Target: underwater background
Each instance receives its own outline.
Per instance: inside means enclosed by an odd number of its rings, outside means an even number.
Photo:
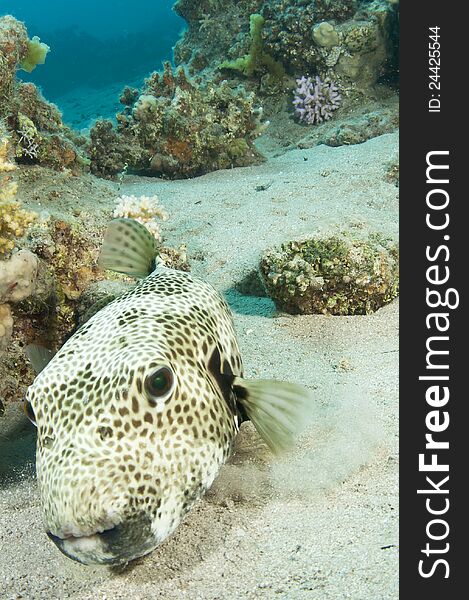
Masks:
[[[0,598],[99,600],[104,598],[233,600],[240,598],[302,600],[398,598],[398,505],[399,127],[399,0],[197,0],[44,2],[0,0],[0,548]],[[147,556],[117,570],[95,565],[86,568],[62,555],[45,534],[42,497],[36,471],[36,444],[44,441],[23,412],[25,396],[36,375],[24,352],[29,343],[57,351],[101,308],[135,286],[134,279],[99,268],[98,260],[105,230],[113,218],[134,218],[150,232],[166,267],[198,276],[220,292],[231,310],[247,378],[291,381],[311,391],[313,423],[288,454],[274,457],[251,423],[243,423],[234,445],[234,452],[212,487],[168,540]],[[74,423],[68,422],[61,439],[69,451],[74,445]],[[65,494],[74,492],[64,481],[57,488]]]
[[[103,1],[84,0],[76,3],[57,0],[48,0],[46,11],[40,3],[29,0],[1,0],[0,13],[11,14],[28,23],[29,30],[47,42],[53,50],[48,57],[48,69],[36,69],[32,74],[22,73],[19,77],[25,81],[31,81],[40,86],[46,97],[60,105],[61,97],[80,89],[80,95],[86,95],[87,89],[99,95],[97,91],[113,84],[118,84],[122,87],[129,82],[141,82],[145,76],[164,61],[172,59],[172,52],[185,23],[172,9],[173,0],[136,0],[130,4],[125,0]],[[106,116],[116,110],[116,102],[110,102],[102,107]],[[91,115],[81,112],[84,124],[96,114],[94,109]],[[72,121],[80,116],[71,112],[69,117]],[[68,104],[64,102],[66,121]]]

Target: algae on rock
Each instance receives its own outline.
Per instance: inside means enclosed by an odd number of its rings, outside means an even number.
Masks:
[[[398,250],[397,244],[375,233],[366,240],[353,239],[349,236],[313,237],[285,243],[281,247],[267,250],[261,259],[260,270],[267,293],[274,301],[279,309],[294,314],[321,314],[342,315],[369,314],[391,301],[398,295],[399,279]]]

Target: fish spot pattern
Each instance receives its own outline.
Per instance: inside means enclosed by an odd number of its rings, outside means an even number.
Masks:
[[[89,535],[118,526],[151,550],[169,535],[213,481],[230,452],[241,419],[235,407],[226,401],[209,371],[208,363],[215,348],[221,355],[221,362],[233,375],[242,376],[242,365],[230,312],[225,302],[212,286],[186,273],[161,268],[151,274],[134,288],[99,311],[69,339],[29,388],[27,397],[36,415],[38,429],[37,448],[37,474],[44,516],[49,531],[58,537]],[[170,369],[175,377],[172,394],[162,400],[149,397],[145,390],[145,378],[161,365]]]

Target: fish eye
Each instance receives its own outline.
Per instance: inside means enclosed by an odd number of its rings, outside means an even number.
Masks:
[[[145,391],[148,397],[153,400],[165,400],[170,396],[173,391],[175,383],[174,375],[171,369],[165,366],[158,367],[148,374],[145,380]]]
[[[23,409],[26,415],[31,422],[32,423],[36,426],[37,426],[35,414],[31,404],[29,401],[25,400],[23,404]]]

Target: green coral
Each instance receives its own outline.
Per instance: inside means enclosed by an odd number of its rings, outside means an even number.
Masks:
[[[370,235],[367,240],[358,240],[347,237],[311,238],[285,243],[278,249],[268,250],[262,258],[260,268],[267,293],[271,296],[279,309],[295,314],[322,314],[341,315],[368,314],[373,312],[396,297],[398,293],[399,279],[398,250],[397,245],[379,235]]]
[[[251,40],[249,53],[239,58],[232,61],[225,61],[219,65],[219,69],[229,69],[238,71],[247,77],[252,77],[256,72],[260,72],[267,70],[275,79],[283,79],[285,72],[283,65],[277,61],[269,54],[265,52],[262,39],[262,31],[265,21],[264,17],[260,14],[255,14],[250,15],[250,36]]]

